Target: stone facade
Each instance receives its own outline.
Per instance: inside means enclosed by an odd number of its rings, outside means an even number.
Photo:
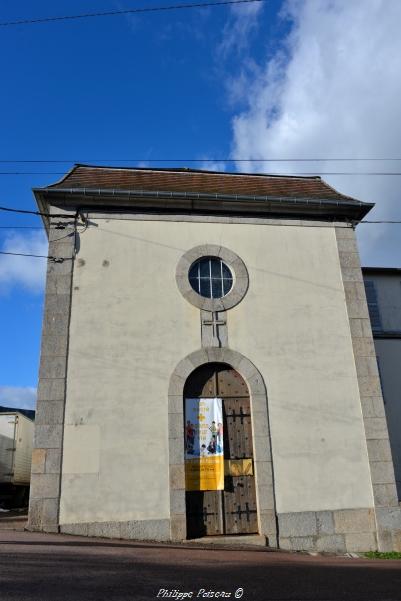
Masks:
[[[28,526],[32,531],[59,532],[59,511],[64,417],[68,355],[69,328],[75,243],[75,218],[72,214],[70,219],[62,219],[61,229],[57,226],[61,221],[55,218],[50,220],[49,239],[49,255],[57,260],[48,260],[42,335],[41,354],[33,452]]]
[[[129,521],[121,522],[93,522],[61,525],[59,530],[61,533],[82,536],[88,536],[106,538],[115,538],[139,540],[148,540],[152,541],[161,540],[168,540],[170,533],[170,520],[164,520]]]
[[[333,511],[303,512],[278,515],[280,538],[280,548],[291,550],[313,550],[319,552],[330,552],[337,553],[371,551],[376,550],[377,546],[375,515],[373,508],[365,509],[348,509]]]
[[[401,508],[399,507],[387,425],[374,344],[360,262],[354,231],[352,229],[336,228],[336,234],[348,313],[359,386],[361,402],[374,496],[378,549],[382,551],[401,550]]]

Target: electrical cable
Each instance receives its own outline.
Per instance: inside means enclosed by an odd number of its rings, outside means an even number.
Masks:
[[[8,251],[0,251],[0,255],[17,256],[33,258],[44,258],[56,263],[62,263],[67,260],[73,260],[76,254],[76,249],[77,219],[79,215],[77,214],[75,218],[74,234],[70,233],[58,239],[51,241],[55,242],[62,240],[73,235],[75,236],[74,247],[74,257],[55,257],[51,255],[41,255],[26,253],[20,253]],[[270,223],[267,225],[273,225],[285,227],[289,226],[298,227],[334,227],[342,229],[349,229],[350,227],[354,228],[358,224],[401,224],[401,220],[379,220],[375,221],[371,220],[367,220],[349,224],[351,225],[338,225],[334,226],[331,224],[324,225],[318,224],[319,225],[310,224]],[[88,222],[86,221],[84,228],[80,233],[81,234],[85,232],[88,226]],[[119,219],[110,219],[114,221]]]
[[[30,214],[40,216],[49,217],[53,217],[59,219],[72,219],[72,215],[59,214],[55,214],[45,213],[38,211],[25,210],[21,209],[16,209],[8,207],[1,207],[0,205],[0,211],[4,211],[25,214]]]
[[[12,21],[0,22],[0,27],[24,25],[60,21],[83,19],[97,17],[114,16],[130,14],[149,13],[186,9],[203,8],[208,8],[221,6],[256,3],[266,2],[268,0],[223,0],[219,2],[209,2],[201,3],[181,4],[164,6],[146,7],[140,7],[131,9],[107,11],[103,12],[89,13],[38,18],[34,19],[25,19]]]
[[[363,220],[358,223],[365,224],[401,224],[401,220]]]
[[[84,159],[86,160],[69,159],[0,159],[0,163],[71,163],[78,164],[98,162],[104,163],[145,162],[153,163],[158,162],[199,162],[204,163],[213,162],[211,163],[228,162],[332,162],[371,161],[401,161],[401,157],[393,157],[383,158],[377,157],[371,158],[367,157],[359,158],[348,158],[344,157],[340,158],[321,158],[261,158],[257,159],[253,158],[217,158],[197,159],[193,158],[145,159],[126,159]]]
[[[49,260],[57,263],[61,263],[65,261],[66,260],[70,260],[73,258],[71,257],[56,257],[48,255],[40,255],[24,253],[20,253],[4,251],[0,251],[1,256],[2,255],[21,256],[26,257],[41,258],[45,258]]]
[[[269,174],[261,173],[255,173],[251,175],[272,175],[280,177],[309,176],[313,177],[316,176],[384,176],[400,176],[401,172],[318,172],[315,171],[311,172],[302,172],[280,173]],[[59,176],[67,174],[64,172],[42,172],[38,171],[34,172],[0,172],[0,176],[14,176],[55,175]]]
[[[43,230],[43,227],[41,226],[0,226],[0,229],[32,229]]]
[[[401,225],[401,220],[363,220],[361,221],[355,222],[355,225],[367,224],[371,225],[371,224],[375,225],[380,224]],[[285,227],[293,225],[297,227],[333,227],[333,225],[329,223],[325,226],[320,223],[318,225],[308,224],[292,224],[289,222],[284,224],[282,223],[269,223],[266,225],[277,225]],[[0,226],[0,229],[34,229],[43,230],[43,227],[23,226]],[[65,236],[51,241],[55,242],[72,236],[71,232]],[[87,229],[88,225],[86,224],[82,230],[77,233],[83,234]],[[108,217],[107,220],[110,221],[118,221],[118,218],[114,218]],[[349,228],[350,226],[347,225],[343,226],[336,225],[335,227]]]
[[[30,214],[49,217],[63,218],[72,220],[72,216],[70,215],[44,213],[37,211],[33,211],[20,209],[16,209],[7,207],[0,207],[0,211],[5,211],[18,213],[23,214]],[[401,220],[364,220],[357,223],[372,224],[397,224],[401,223]],[[42,229],[37,226],[16,226],[15,229],[19,228],[24,229]],[[14,229],[14,226],[0,226],[0,228],[9,229]],[[114,220],[119,220],[117,218],[107,217],[107,219]]]

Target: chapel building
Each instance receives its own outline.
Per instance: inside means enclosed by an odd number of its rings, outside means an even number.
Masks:
[[[298,177],[172,169],[122,168],[76,165],[57,183],[33,190],[49,237],[49,251],[29,517],[30,530],[146,540],[173,541],[223,536],[226,542],[243,535],[281,549],[331,551],[401,550],[401,520],[381,388],[354,228],[373,206],[337,192],[318,177]]]

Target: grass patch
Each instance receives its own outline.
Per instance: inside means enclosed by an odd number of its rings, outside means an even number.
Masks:
[[[375,559],[384,559],[401,560],[401,552],[384,552],[372,551],[364,554],[366,558]]]

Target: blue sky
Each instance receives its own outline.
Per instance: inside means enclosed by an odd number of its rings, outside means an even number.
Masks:
[[[0,43],[3,89],[0,99],[1,131],[0,159],[65,159],[94,162],[133,158],[148,166],[153,159],[211,159],[239,157],[256,159],[244,169],[270,172],[401,170],[401,163],[354,163],[258,164],[262,157],[366,157],[401,156],[400,62],[401,48],[397,26],[401,16],[401,4],[392,0],[309,0],[269,1],[252,5],[162,12],[138,16],[119,16],[2,28]],[[34,405],[38,366],[43,295],[43,260],[0,257],[0,318],[2,349],[0,368],[0,404]],[[1,4],[0,21],[144,6],[170,4],[165,0],[153,3],[147,0],[21,1]],[[401,218],[398,191],[401,178],[360,176],[332,176],[324,178],[343,192],[378,203],[372,219]],[[49,175],[0,176],[0,205],[35,209],[31,188],[54,182],[72,163],[48,164],[0,163],[0,171],[49,171]],[[399,227],[366,225],[359,238],[363,263],[401,266]],[[7,226],[41,226],[39,218],[1,213],[0,249],[47,252],[41,229],[3,229]],[[225,163],[196,163],[196,167],[226,169]],[[244,165],[233,163],[229,169],[243,169]]]

